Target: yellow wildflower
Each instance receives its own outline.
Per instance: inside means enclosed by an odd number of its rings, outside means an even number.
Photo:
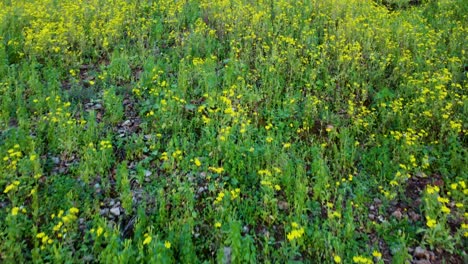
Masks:
[[[429,217],[427,217],[427,221],[426,225],[430,228],[433,228],[436,224],[436,220],[432,219]]]
[[[102,227],[99,227],[96,232],[96,234],[99,238],[100,234],[101,236],[103,232],[104,231]]]
[[[19,181],[15,181],[9,185],[4,189],[4,193],[7,193],[13,190],[16,190],[20,183]]]
[[[164,245],[168,250],[171,246],[171,243],[169,241],[165,241]]]
[[[379,251],[375,250],[374,250],[372,254],[373,256],[380,259],[382,256],[382,255]]]
[[[442,212],[448,214],[452,211],[446,206],[444,204],[441,209]]]
[[[19,211],[19,207],[13,207],[11,211],[11,213],[14,217],[15,216],[17,215]]]
[[[148,244],[152,241],[152,237],[147,234],[143,235],[145,236],[145,238],[143,242],[143,245],[147,245]]]

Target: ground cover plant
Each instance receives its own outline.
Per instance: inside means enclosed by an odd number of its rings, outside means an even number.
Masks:
[[[0,9],[0,263],[410,263],[465,263],[468,232],[467,197],[467,163],[468,3],[464,0],[419,1],[323,0],[187,0],[183,1],[79,0],[1,0]]]

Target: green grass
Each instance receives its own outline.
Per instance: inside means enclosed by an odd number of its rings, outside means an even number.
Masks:
[[[467,223],[467,160],[468,6],[464,0],[436,1],[281,0],[163,1],[98,0],[80,1],[0,1],[0,262],[80,263],[405,263],[422,258],[414,250],[419,247],[435,254],[433,261],[466,263]]]

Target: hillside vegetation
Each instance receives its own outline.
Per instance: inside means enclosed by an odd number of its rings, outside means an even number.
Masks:
[[[468,163],[467,159],[468,131],[468,4],[466,0],[415,1],[405,0],[372,1],[368,0],[152,0],[1,0],[0,5],[0,263],[410,263],[465,263],[468,232]]]

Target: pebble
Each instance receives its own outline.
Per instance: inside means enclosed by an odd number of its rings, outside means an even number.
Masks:
[[[223,250],[225,263],[231,263],[231,255],[232,251],[231,247],[224,247],[224,249]]]
[[[399,220],[402,218],[402,214],[400,210],[397,210],[393,212],[392,215],[393,216]]]
[[[431,257],[430,256],[427,250],[424,249],[418,246],[418,247],[415,248],[414,252],[414,256],[419,259],[423,259],[427,260]]]
[[[107,216],[109,213],[109,209],[107,208],[102,209],[100,210],[100,214],[103,216]]]
[[[278,208],[281,210],[288,210],[289,208],[289,204],[287,202],[283,201],[279,201],[278,204]]]
[[[110,213],[114,215],[115,216],[119,216],[120,214],[120,209],[119,207],[115,207],[111,209],[110,208]]]
[[[428,260],[424,259],[422,260],[418,260],[412,262],[415,264],[430,264],[432,263]]]

